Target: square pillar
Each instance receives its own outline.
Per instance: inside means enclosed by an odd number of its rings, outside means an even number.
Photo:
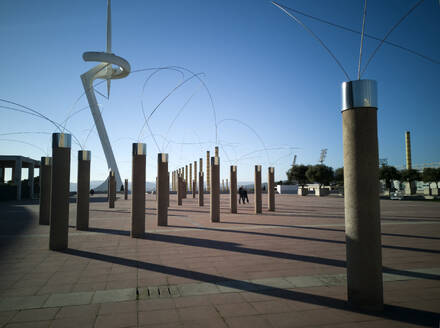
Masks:
[[[77,230],[89,230],[89,221],[90,185],[90,172],[91,156],[91,152],[86,150],[79,150],[78,153],[78,165],[77,188],[77,219],[76,226]]]
[[[274,167],[269,167],[268,170],[268,210],[271,211],[275,211],[275,192],[274,173]]]
[[[41,157],[40,172],[40,195],[39,218],[39,225],[50,225],[51,197],[52,161],[52,157]]]
[[[15,161],[15,166],[13,167],[13,171],[12,178],[14,182],[17,187],[17,194],[16,199],[21,201],[22,197],[21,179],[22,175],[22,160],[23,159],[19,158]]]
[[[232,165],[231,167],[230,165],[230,205],[231,213],[237,213],[237,166]]]
[[[211,183],[210,212],[211,222],[220,222],[220,161],[219,157],[211,157]]]
[[[261,214],[262,212],[262,198],[261,179],[261,165],[255,165],[255,178],[254,189],[255,209],[255,214]]]
[[[146,144],[142,143],[133,143],[132,148],[132,214],[131,237],[134,238],[143,238],[145,234],[145,203],[146,181]]]
[[[167,226],[169,195],[168,158],[168,154],[162,153],[158,153],[157,172],[157,224],[160,226]]]

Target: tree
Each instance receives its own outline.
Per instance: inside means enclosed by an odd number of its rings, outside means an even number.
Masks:
[[[420,174],[417,170],[411,169],[405,169],[400,171],[401,179],[405,181],[410,182],[420,180]]]
[[[287,175],[289,183],[293,183],[293,181],[297,181],[298,184],[303,187],[308,181],[306,175],[306,170],[307,172],[309,166],[303,165],[295,165],[287,171]]]
[[[337,185],[344,185],[344,169],[342,166],[341,168],[337,168],[334,172],[334,180]]]
[[[386,188],[389,189],[391,188],[391,182],[395,180],[400,180],[401,176],[399,172],[395,167],[386,165],[382,165],[379,170],[379,173],[380,179],[385,180]]]
[[[423,170],[422,177],[423,181],[430,184],[433,182],[437,182],[440,181],[440,168],[437,169],[433,168],[424,168]]]
[[[333,175],[333,170],[332,168],[322,164],[317,164],[319,165],[310,166],[306,172],[306,176],[308,180],[312,182],[316,182],[320,184],[320,188],[323,185],[329,184],[333,179],[334,173]]]

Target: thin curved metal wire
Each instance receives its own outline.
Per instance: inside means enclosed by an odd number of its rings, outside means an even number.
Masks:
[[[362,28],[360,44],[360,49],[358,65],[358,72],[357,76],[359,81],[361,76],[360,69],[361,71],[362,54],[364,38],[365,26],[366,16],[367,0],[365,0],[364,3],[363,17],[362,24]]]
[[[26,131],[24,132],[16,132],[4,133],[0,133],[0,136],[11,135],[16,135],[33,134],[51,134],[50,132],[34,131]]]
[[[261,143],[264,149],[268,148],[265,145],[263,140],[259,135],[252,127],[245,123],[237,119],[226,118],[228,119],[224,119],[218,122],[218,125],[226,121],[231,121],[239,123],[251,130]],[[266,149],[267,163],[270,161],[268,153]]]
[[[0,99],[0,101],[1,101],[15,105],[23,108],[32,112],[30,112],[6,106],[0,106],[0,108],[3,108],[12,110],[41,118],[45,119],[51,123],[62,133],[61,126],[59,123],[50,119],[36,110],[26,106],[10,101],[4,99]],[[71,131],[67,129],[63,129],[63,131],[67,131],[73,138],[75,143],[81,148],[82,148],[82,146],[80,142],[76,137]]]
[[[0,141],[13,142],[15,142],[25,144],[33,147],[40,150],[45,154],[48,156],[50,156],[49,155],[46,150],[34,144],[27,142],[15,139],[6,139],[2,138]]]
[[[323,19],[303,12],[290,7],[284,6],[287,10],[292,11],[310,19],[323,23],[336,28],[360,35],[361,32],[342,25],[337,24]],[[407,52],[424,59],[432,63],[436,64],[440,64],[440,61],[429,57],[425,55],[403,46],[393,42],[384,40],[384,43],[391,46]],[[383,39],[370,34],[364,33],[364,37],[380,41]]]
[[[180,66],[172,65],[174,66],[166,66],[163,68],[174,68],[182,70],[187,72],[190,74],[195,75],[195,76],[204,87],[204,88],[208,95],[210,99],[211,105],[213,111],[215,130],[215,136],[216,144],[218,139],[217,130],[217,118],[216,111],[213,98],[211,93],[204,80],[199,77],[201,76],[198,76],[192,71],[184,67]],[[132,71],[131,73],[135,73],[149,70],[153,70],[148,68],[146,69],[140,69]]]
[[[290,17],[296,21],[299,24],[316,39],[335,61],[340,68],[343,72],[347,79],[348,80],[350,80],[349,76],[343,66],[332,52],[318,36],[309,28],[298,18],[294,15],[288,11],[280,4],[274,1],[272,1],[272,5],[273,4],[288,15]]]
[[[391,28],[386,34],[379,44],[375,49],[369,58],[361,74],[363,74],[367,68],[369,64],[374,57],[377,52],[391,33],[417,8],[420,4],[424,2],[424,0],[419,0],[416,4],[411,7],[408,12],[401,17]]]

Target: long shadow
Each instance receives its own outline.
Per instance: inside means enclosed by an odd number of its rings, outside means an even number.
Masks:
[[[275,237],[291,239],[302,240],[331,243],[338,244],[347,244],[343,241],[326,239],[309,237],[299,236],[284,235],[267,233],[258,232],[246,230],[247,231],[228,229],[220,229],[204,227],[193,227],[172,225],[168,225],[169,227],[182,228],[186,228],[203,230],[221,232],[237,233],[254,235],[261,236]],[[428,249],[424,249],[409,247],[389,245],[383,245],[382,243],[382,248],[410,251],[427,253],[440,254],[440,251]]]
[[[263,256],[313,263],[338,267],[346,267],[346,262],[341,260],[325,258],[313,256],[293,254],[276,251],[265,250],[242,247],[241,244],[236,243],[197,238],[155,233],[146,233],[143,238],[147,240],[152,240],[183,245],[201,247],[220,250]],[[407,271],[383,267],[383,272],[388,273],[404,275],[419,278],[436,280],[440,280],[440,276],[432,274]],[[100,228],[94,228],[96,233],[97,232],[107,233],[121,235],[129,235],[129,231]]]
[[[209,209],[205,211],[190,209],[173,208],[171,209],[170,210],[170,211],[187,212],[192,212],[201,213],[205,213],[203,214],[209,213]]]
[[[345,230],[343,229],[328,228],[318,227],[302,226],[290,225],[268,224],[257,223],[249,222],[250,223],[242,222],[222,221],[222,223],[230,224],[245,225],[266,226],[271,227],[276,226],[274,227],[291,228],[299,229],[316,230],[328,231],[341,232],[345,232]],[[440,240],[440,237],[423,236],[413,235],[400,234],[394,233],[382,233],[384,232],[380,233],[384,236],[400,237],[415,238],[434,240]]]
[[[95,212],[103,212],[116,213],[129,214],[132,212],[128,210],[123,210],[107,209],[109,210],[103,209],[91,209],[88,211]]]
[[[259,294],[277,297],[290,300],[298,301],[356,313],[362,313],[386,319],[402,322],[421,325],[429,327],[437,324],[438,315],[433,312],[413,309],[405,307],[392,305],[385,305],[383,312],[371,312],[361,311],[351,307],[345,301],[326,296],[314,295],[302,292],[270,287],[255,283],[233,279],[226,280],[221,276],[156,264],[118,257],[74,249],[68,249],[61,252],[67,254],[97,260],[164,274],[194,279],[206,283],[215,283],[220,286],[238,289],[244,291],[251,291]]]
[[[106,196],[99,196],[95,197],[90,197],[89,200],[90,203],[103,203],[108,202],[108,200]],[[69,203],[76,203],[77,201],[76,195],[75,197],[69,197]],[[120,199],[121,198],[117,197],[116,200]]]

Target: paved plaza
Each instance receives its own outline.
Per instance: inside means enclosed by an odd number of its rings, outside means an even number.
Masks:
[[[104,195],[92,196],[90,206],[90,231],[76,231],[76,205],[72,198],[70,206],[69,248],[64,252],[49,251],[49,226],[38,226],[38,203],[6,202],[0,204],[0,327],[308,327],[438,327],[440,316],[440,202],[381,200],[382,244],[385,310],[381,313],[358,312],[347,305],[345,265],[344,205],[341,197],[301,197],[294,195],[276,195],[276,212],[267,212],[267,195],[263,195],[263,215],[253,215],[253,194],[248,205],[238,204],[238,214],[229,214],[229,195],[223,194],[221,198],[221,223],[211,223],[209,217],[209,195],[205,195],[205,207],[200,207],[190,194],[179,207],[175,195],[171,195],[167,228],[157,226],[155,195],[147,195],[146,210],[146,233],[143,239],[130,238],[131,218],[131,201],[119,196],[114,209],[109,209]]]

